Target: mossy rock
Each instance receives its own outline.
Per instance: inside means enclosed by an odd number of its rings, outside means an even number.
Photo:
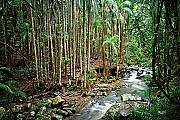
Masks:
[[[62,96],[56,96],[56,97],[52,99],[52,105],[55,106],[63,103],[64,102],[66,101],[60,97]]]
[[[117,103],[110,108],[101,119],[98,120],[127,120],[130,114],[130,111],[131,107],[130,103],[122,102],[118,102],[120,103]]]

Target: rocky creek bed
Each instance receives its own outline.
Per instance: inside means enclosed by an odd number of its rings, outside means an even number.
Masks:
[[[116,79],[112,77],[111,79],[105,80],[102,78],[94,85],[92,90],[88,92],[76,91],[76,93],[72,87],[69,89],[73,89],[61,95],[56,95],[53,97],[48,97],[35,100],[24,103],[19,103],[21,104],[13,103],[7,106],[9,107],[0,107],[0,119],[9,120],[17,119],[18,120],[76,120],[102,120],[123,119],[127,119],[130,114],[131,110],[142,105],[146,105],[147,98],[144,97],[143,92],[148,89],[144,82],[136,78],[144,74],[149,74],[152,72],[146,69],[142,69],[143,72],[139,75],[137,71],[141,68],[129,68],[126,75],[123,79]]]
[[[139,68],[129,68],[126,75],[117,85],[118,86],[115,91],[113,91],[106,96],[105,97],[101,97],[97,99],[90,101],[88,105],[72,118],[71,120],[127,120],[131,113],[131,110],[135,109],[139,107],[146,106],[149,99],[144,96],[144,93],[148,88],[144,82],[136,78],[140,78],[142,76],[146,75],[150,75],[151,77],[151,70]]]

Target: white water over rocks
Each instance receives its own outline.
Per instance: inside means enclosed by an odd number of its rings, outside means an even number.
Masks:
[[[122,81],[122,88],[118,91],[113,91],[108,95],[105,97],[100,98],[89,102],[89,103],[85,108],[81,110],[79,114],[76,114],[72,120],[97,120],[101,118],[105,114],[107,110],[117,102],[121,101],[136,100],[142,100],[142,96],[142,92],[148,89],[148,88],[144,82],[138,79],[137,78],[137,69],[132,71],[131,72],[130,74],[126,74]],[[151,74],[151,71],[147,69],[137,68],[140,69],[144,72],[139,75],[144,75]],[[141,94],[139,94],[140,92]]]

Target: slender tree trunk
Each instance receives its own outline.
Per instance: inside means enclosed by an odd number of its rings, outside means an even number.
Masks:
[[[120,47],[121,53],[120,51],[121,55],[121,64],[124,64],[124,48],[125,44],[124,31],[124,22],[125,24],[124,19],[124,10],[123,12],[122,10],[121,15],[123,18],[122,20],[121,18],[121,22],[120,26],[121,24],[120,29],[121,27],[120,32],[121,40]]]
[[[80,28],[79,32],[80,30],[79,37],[79,50],[80,64],[80,72],[82,76],[83,71],[82,62],[82,41],[83,43],[82,38],[82,31],[81,33],[82,29],[82,24],[81,26],[82,22],[81,22],[80,21],[80,26],[79,30]],[[80,19],[80,15],[79,18],[79,20],[82,21]]]
[[[48,21],[49,33],[50,46],[51,56],[52,68],[53,72],[52,70],[53,73],[52,74],[53,76],[52,77],[54,80],[55,76],[55,64],[54,53],[54,49],[52,35],[52,25],[51,16],[51,12],[50,12],[48,17]]]
[[[30,8],[31,17],[32,31],[32,36],[34,48],[35,61],[36,69],[36,78],[38,86],[39,86],[39,77],[38,68],[38,64],[37,51],[36,43],[35,34],[34,24],[34,20],[32,8]]]
[[[91,11],[91,4],[92,4],[91,0],[89,1],[89,5],[88,18],[88,52],[87,65],[87,71],[89,71],[90,67],[90,47],[91,33],[91,23],[92,19],[91,21],[92,17],[91,14],[92,16]]]
[[[65,13],[67,10],[66,5],[67,1],[64,1],[64,21],[65,19],[64,24],[64,30],[65,28],[64,32],[65,30],[64,35],[64,39],[63,44],[64,42],[64,48],[63,46],[64,50],[64,62],[68,57],[68,49],[67,48],[68,38],[67,34],[68,30],[67,22],[68,24],[68,14],[65,14]],[[64,72],[65,77],[67,77],[67,65],[65,62],[64,67],[65,67]]]
[[[86,20],[85,16],[86,18],[85,14],[86,8],[86,4],[85,0],[83,2],[83,32],[84,46],[84,88],[88,87],[86,86],[87,84],[86,72],[87,70],[87,62],[86,49],[86,25],[85,18]]]
[[[2,17],[2,21],[3,21],[2,25],[3,29],[4,39],[5,47],[4,45],[5,51],[4,52],[5,60],[3,62],[7,61],[8,60],[7,47],[7,18],[6,20],[7,17],[5,12],[4,15]],[[2,9],[5,9],[5,0],[2,0]],[[3,25],[3,23],[4,23],[4,24]]]
[[[102,51],[103,65],[103,75],[105,78],[106,74],[106,67],[105,54],[105,46],[103,45],[104,37],[104,23],[105,25],[104,20],[104,7],[105,5],[103,1],[102,4],[102,32],[101,39],[102,37],[101,42]]]
[[[76,28],[75,30],[76,24],[76,11],[75,13],[76,9],[76,2],[73,0],[72,1],[72,29],[73,43],[73,79],[75,79],[76,75]]]
[[[60,53],[59,58],[59,84],[62,85],[61,81],[62,79],[62,74],[61,76],[62,70],[62,49],[63,45],[62,47],[62,41],[65,39],[62,37],[60,38],[59,47],[59,55]],[[64,31],[65,33],[64,29],[64,25],[65,27],[64,22],[64,0],[61,0],[61,19],[60,17],[60,12],[59,15],[59,20],[62,20],[60,21],[62,22],[59,21],[59,24],[60,22],[62,26],[61,29],[62,29],[61,36],[64,36]]]

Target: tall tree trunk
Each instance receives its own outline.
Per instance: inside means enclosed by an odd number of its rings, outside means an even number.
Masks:
[[[32,36],[34,48],[35,61],[36,71],[36,76],[37,84],[39,87],[39,76],[38,67],[38,63],[37,50],[36,42],[35,35],[34,22],[33,11],[31,7],[30,10],[31,17],[32,31]]]
[[[52,64],[51,62],[52,67],[51,67],[53,71],[52,70],[53,74],[52,72],[52,77],[54,80],[55,76],[55,64],[54,53],[54,49],[52,35],[52,23],[51,18],[52,20],[51,16],[51,12],[50,12],[48,17],[48,21],[49,33],[50,49],[51,53],[51,60]]]
[[[59,55],[60,53],[59,58],[59,85],[62,85],[61,81],[62,79],[62,73],[61,75],[62,71],[62,49],[63,45],[62,47],[62,42],[64,39],[64,37],[60,37],[59,48]],[[61,0],[61,19],[60,16],[60,12],[59,15],[59,20],[62,20],[60,21],[62,22],[59,21],[59,25],[61,23],[61,30],[62,28],[61,36],[64,36],[65,31],[64,28],[65,27],[64,22],[64,0]]]
[[[100,3],[102,4],[102,28],[101,41],[102,52],[103,64],[103,76],[106,77],[106,67],[105,54],[105,46],[103,45],[104,37],[104,27],[105,23],[104,22],[104,11],[105,3],[104,2]]]
[[[80,64],[80,72],[82,76],[83,70],[82,61],[83,63],[82,56],[82,44],[83,40],[82,42],[83,35],[82,37],[83,33],[81,32],[82,30],[82,21],[80,19],[80,14],[79,17],[79,26],[80,24],[79,31],[80,31],[79,36],[79,50]]]
[[[91,0],[89,0],[89,3],[88,8],[89,6],[88,11],[88,52],[87,65],[87,71],[91,70],[90,69],[90,58],[91,60],[90,55],[90,47],[91,33],[91,23],[92,19],[91,21],[92,17],[91,14],[92,16],[91,11],[91,4],[92,4]]]
[[[86,4],[85,0],[83,0],[83,32],[84,46],[84,88],[88,87],[86,86],[87,84],[86,72],[87,70],[87,62],[86,49],[86,21],[85,23],[86,18],[85,14],[86,10]]]
[[[123,18],[121,19],[120,26],[121,24],[120,28],[121,28],[120,32],[121,40],[120,46],[120,50],[121,56],[120,54],[121,58],[121,64],[124,64],[124,50],[125,44],[124,31],[124,25],[125,27],[124,22],[125,24],[124,17],[124,10],[123,12],[122,10],[121,15]]]
[[[73,78],[75,81],[76,73],[76,28],[75,30],[76,24],[76,11],[75,13],[76,9],[76,2],[73,0],[72,1],[72,30],[73,44]]]

